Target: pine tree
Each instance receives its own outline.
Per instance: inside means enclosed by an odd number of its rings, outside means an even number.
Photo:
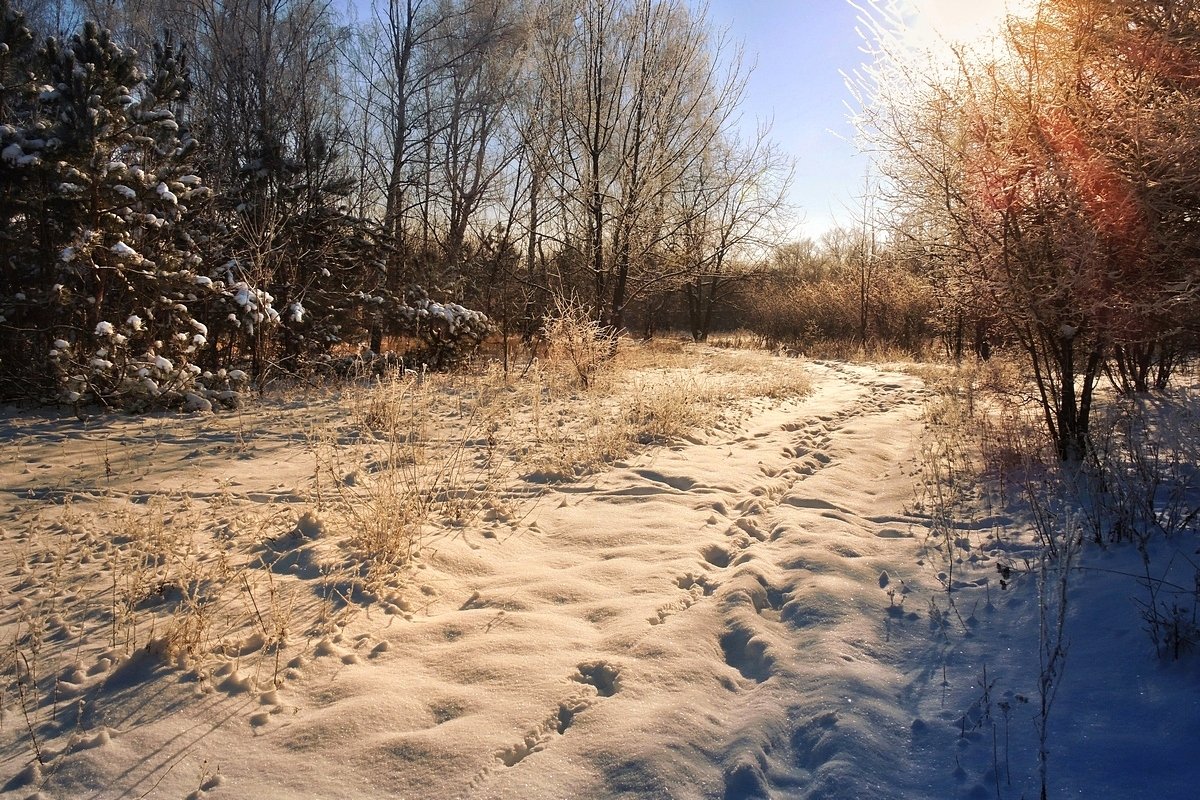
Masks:
[[[221,296],[240,297],[240,290],[209,278],[189,229],[196,210],[210,194],[189,163],[197,144],[172,110],[184,101],[189,87],[184,60],[170,40],[156,47],[150,75],[139,70],[136,53],[115,43],[107,31],[90,22],[65,44],[51,39],[37,52],[22,44],[18,69],[34,77],[33,89],[4,85],[3,178],[5,289],[11,291],[1,334],[5,394],[26,395],[54,390],[67,402],[92,401],[133,408],[186,402],[202,408],[207,402],[196,355],[208,345],[207,328],[192,312],[191,306],[213,306]],[[9,23],[4,31],[10,54],[25,40],[18,23]]]

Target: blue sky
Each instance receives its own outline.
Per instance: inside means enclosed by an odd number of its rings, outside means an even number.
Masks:
[[[709,0],[709,19],[716,29],[727,29],[731,37],[744,43],[748,63],[756,64],[747,87],[743,124],[751,132],[757,118],[773,119],[771,137],[796,159],[796,174],[790,200],[799,207],[800,220],[795,233],[816,238],[836,220],[848,223],[862,187],[867,160],[856,152],[847,104],[852,100],[840,73],[853,71],[863,60],[862,43],[855,30],[857,11],[844,0]]]

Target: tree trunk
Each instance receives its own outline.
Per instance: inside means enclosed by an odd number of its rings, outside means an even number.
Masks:
[[[1096,383],[1104,362],[1102,349],[1096,346],[1089,352],[1082,373],[1082,384],[1076,392],[1075,337],[1060,337],[1058,341],[1060,380],[1056,425],[1058,455],[1063,462],[1080,463],[1087,454],[1090,442],[1089,437],[1090,412]]]

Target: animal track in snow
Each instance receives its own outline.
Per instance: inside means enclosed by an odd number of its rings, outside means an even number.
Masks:
[[[544,749],[556,736],[564,734],[573,722],[576,715],[591,706],[586,697],[574,697],[561,701],[555,711],[544,721],[528,732],[522,741],[496,752],[496,758],[500,760],[505,767],[513,767],[529,756]]]
[[[560,701],[555,709],[540,723],[528,732],[521,741],[496,752],[496,758],[506,767],[513,767],[531,755],[542,750],[557,737],[563,735],[572,725],[579,714],[587,710],[600,698],[611,697],[620,689],[620,669],[603,661],[579,663],[576,673],[569,679],[590,688]],[[473,787],[486,775],[486,771],[472,782]]]
[[[716,585],[703,575],[698,577],[691,572],[678,578],[676,582],[679,588],[685,590],[686,594],[677,599],[662,605],[656,611],[648,620],[651,625],[659,625],[675,614],[686,610],[703,598],[711,595],[715,591]]]

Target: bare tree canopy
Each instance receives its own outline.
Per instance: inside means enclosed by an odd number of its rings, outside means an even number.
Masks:
[[[934,265],[955,310],[970,317],[993,321],[1026,352],[1040,391],[1046,423],[1064,459],[1079,459],[1085,451],[1093,391],[1109,355],[1136,349],[1162,353],[1194,318],[1198,252],[1195,220],[1200,182],[1200,139],[1196,136],[1200,91],[1194,68],[1200,49],[1200,4],[1038,0],[1029,16],[1011,17],[996,40],[975,46],[955,45],[946,61],[918,60],[885,25],[877,29],[880,59],[862,81],[870,99],[863,127],[881,158],[897,236]]]

